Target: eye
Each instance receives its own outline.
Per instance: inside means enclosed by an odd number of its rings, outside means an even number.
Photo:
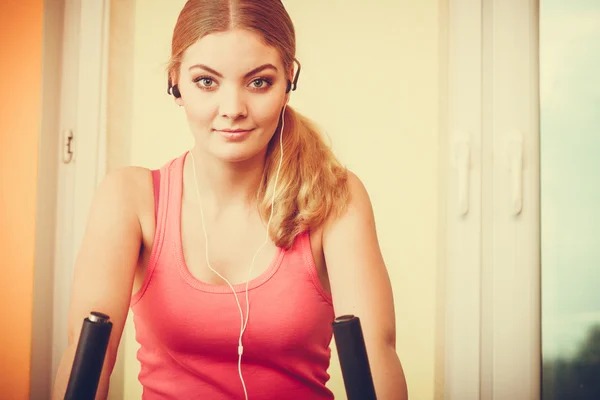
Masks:
[[[253,81],[254,87],[259,88],[261,88],[265,83],[266,82],[262,79],[257,79]]]
[[[254,79],[251,83],[253,89],[266,89],[267,87],[272,85],[272,81],[270,79],[266,78],[256,78],[258,79]]]
[[[205,76],[201,76],[196,78],[193,80],[200,88],[212,89],[213,87],[214,80],[212,78]]]

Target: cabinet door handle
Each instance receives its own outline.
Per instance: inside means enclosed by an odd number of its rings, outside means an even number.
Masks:
[[[469,139],[456,139],[454,145],[454,153],[457,172],[458,200],[458,209],[459,215],[463,216],[467,214],[469,210],[470,182],[470,143]]]
[[[509,141],[508,147],[509,173],[510,209],[512,215],[518,215],[522,212],[523,202],[523,144],[522,139],[513,139]]]

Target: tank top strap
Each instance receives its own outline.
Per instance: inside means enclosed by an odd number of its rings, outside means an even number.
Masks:
[[[165,223],[165,229],[166,233],[165,240],[169,240],[169,244],[170,246],[179,234],[177,231],[179,229],[181,217],[181,210],[183,191],[183,186],[184,164],[188,152],[186,152],[172,161],[168,167],[169,182],[168,195],[168,199],[170,206],[167,213]]]
[[[327,304],[333,305],[333,301],[332,297],[322,285],[314,258],[311,243],[311,231],[308,229],[298,234],[294,241],[293,250],[300,253],[304,262],[303,265],[306,266],[307,271],[316,290]]]
[[[183,166],[186,153],[170,161],[160,168],[160,181],[156,213],[157,211],[156,226],[155,243],[160,245],[172,234],[170,231],[172,224],[172,219],[180,217],[180,213],[182,196],[182,188]]]
[[[172,234],[170,229],[172,218],[180,216],[180,210],[182,191],[182,180],[184,153],[183,155],[168,162],[159,169],[151,170],[153,183],[153,188],[155,207],[155,230],[152,247],[146,270],[145,278],[140,289],[132,295],[130,306],[135,305],[142,297],[145,292],[155,270],[162,253],[163,247],[170,244],[169,238]]]
[[[154,169],[156,170],[151,170],[154,192],[154,197],[155,211],[154,215],[155,217],[155,221],[158,221],[158,210],[160,199],[160,188],[161,170],[159,169]]]

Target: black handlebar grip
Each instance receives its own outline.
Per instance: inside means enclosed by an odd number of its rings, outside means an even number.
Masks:
[[[83,324],[75,355],[64,400],[94,400],[95,398],[112,328],[112,323],[107,315],[96,312],[92,312],[89,317],[85,318]]]
[[[348,400],[376,400],[376,396],[361,326],[359,318],[352,315],[345,315],[335,319],[332,325],[344,383]]]

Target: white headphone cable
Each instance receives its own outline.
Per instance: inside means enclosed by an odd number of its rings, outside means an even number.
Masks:
[[[241,322],[240,336],[238,342],[238,369],[246,400],[248,400],[248,396],[246,387],[241,370],[241,359],[243,352],[242,337],[247,326],[249,315],[249,297],[248,293],[249,287],[249,281],[256,257],[262,249],[268,243],[269,237],[269,228],[273,216],[277,184],[282,163],[283,157],[283,134],[285,123],[285,112],[287,105],[287,101],[283,108],[282,115],[282,124],[279,141],[280,147],[280,159],[276,175],[272,197],[270,216],[267,225],[265,240],[254,255],[248,274],[246,282],[246,317],[245,322],[242,309],[237,295],[231,283],[210,265],[208,251],[208,237],[205,226],[203,210],[199,188],[197,178],[195,161],[194,156],[192,151],[188,152],[191,156],[192,160],[194,179],[200,210],[202,223],[202,227],[205,238],[205,255],[207,267],[227,283],[231,290],[236,300],[237,305],[240,312]]]

